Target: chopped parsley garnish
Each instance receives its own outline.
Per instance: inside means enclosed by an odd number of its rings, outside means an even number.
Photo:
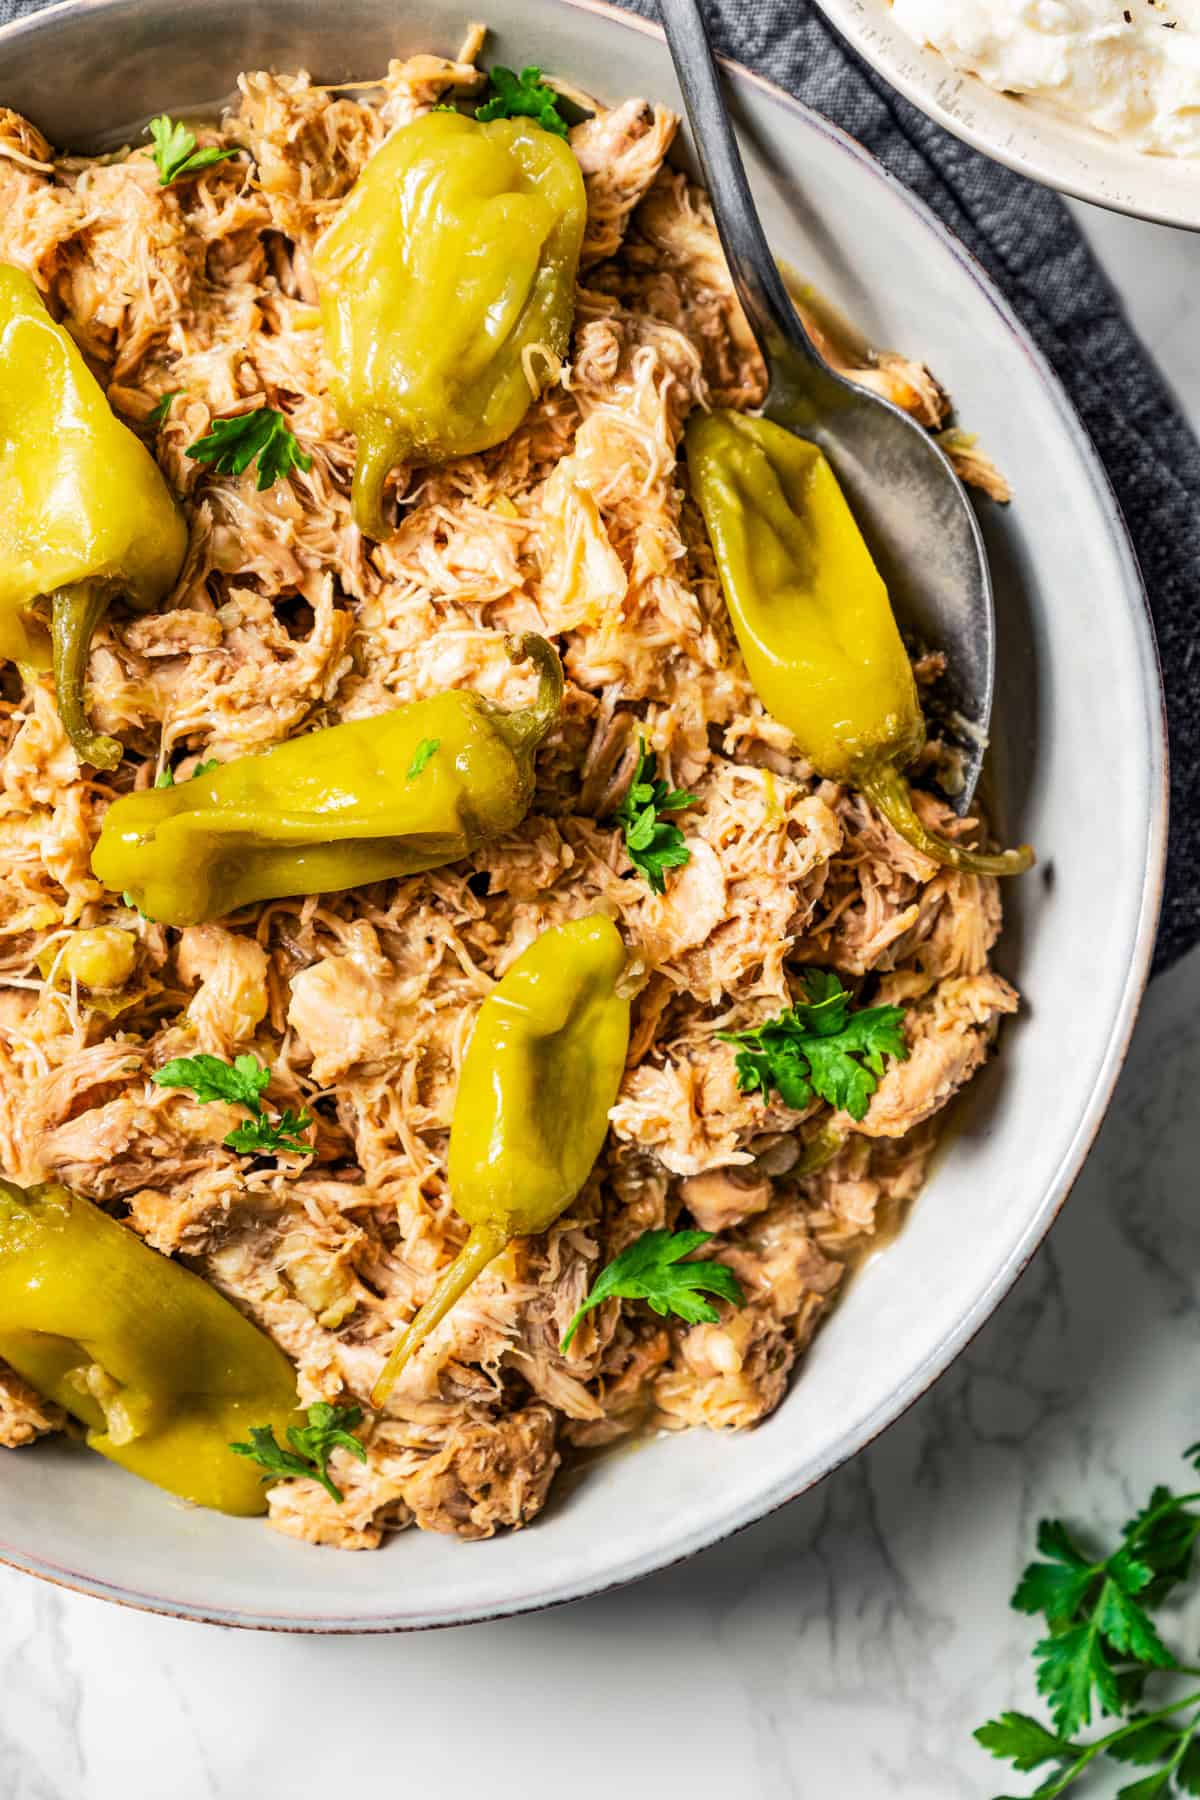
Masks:
[[[1121,1789],[1117,1800],[1156,1800],[1176,1795],[1200,1795],[1200,1693],[1193,1685],[1200,1668],[1184,1665],[1164,1642],[1150,1614],[1192,1572],[1193,1548],[1200,1531],[1200,1491],[1178,1495],[1159,1485],[1107,1555],[1092,1556],[1060,1520],[1042,1520],[1036,1539],[1043,1559],[1027,1567],[1010,1601],[1016,1611],[1044,1618],[1048,1633],[1034,1647],[1037,1689],[1048,1705],[1052,1726],[1028,1714],[1008,1710],[983,1725],[973,1734],[983,1748],[1023,1772],[1054,1765],[1035,1793],[1046,1798],[1063,1794],[1101,1756],[1150,1771]],[[1151,1680],[1178,1684],[1191,1677],[1192,1690],[1147,1709],[1144,1691]],[[1093,1707],[1122,1721],[1116,1728],[1086,1742],[1074,1735],[1091,1723]],[[1186,1455],[1200,1467],[1200,1445],[1192,1445]]]
[[[306,1108],[297,1113],[287,1108],[273,1121],[264,1112],[261,1097],[270,1081],[271,1070],[249,1054],[240,1054],[231,1064],[215,1056],[205,1053],[190,1057],[173,1059],[151,1074],[153,1082],[164,1087],[190,1089],[201,1103],[218,1101],[245,1106],[252,1116],[225,1136],[224,1145],[243,1154],[272,1154],[285,1150],[307,1155],[312,1153],[313,1144],[297,1135],[313,1122]]]
[[[341,1504],[345,1496],[328,1474],[328,1462],[334,1448],[344,1448],[365,1464],[367,1454],[362,1442],[352,1434],[363,1418],[362,1407],[342,1408],[321,1401],[307,1408],[308,1425],[304,1427],[289,1426],[286,1433],[291,1449],[281,1447],[271,1426],[250,1427],[248,1443],[233,1443],[229,1446],[233,1453],[253,1459],[269,1472],[263,1477],[264,1484],[280,1478],[303,1477],[317,1480],[336,1503]]]
[[[740,1046],[735,1064],[738,1086],[742,1092],[760,1091],[766,1099],[774,1088],[785,1105],[800,1111],[808,1106],[815,1095],[859,1121],[865,1114],[889,1055],[902,1062],[910,1054],[902,1032],[903,1008],[893,1005],[854,1009],[851,996],[834,972],[810,969],[805,976],[806,999],[749,1031],[716,1033],[719,1040]]]
[[[312,1116],[305,1110],[295,1114],[290,1108],[284,1110],[275,1122],[260,1114],[230,1132],[223,1141],[226,1146],[242,1154],[270,1155],[282,1151],[290,1151],[305,1155],[312,1154],[313,1144],[297,1134],[312,1123]]]
[[[241,475],[257,458],[256,488],[261,492],[295,468],[307,472],[312,466],[312,456],[302,451],[283,414],[272,408],[264,406],[253,411],[214,421],[210,432],[187,449],[187,457],[212,465],[217,473]]]
[[[181,389],[165,393],[151,410],[148,416],[148,421],[156,426],[164,424],[174,400],[187,390]]]
[[[440,747],[440,740],[435,738],[424,738],[418,745],[414,753],[407,771],[407,778],[410,782],[419,776]]]
[[[250,1054],[240,1054],[232,1064],[211,1054],[203,1053],[190,1057],[172,1059],[152,1074],[152,1078],[159,1086],[190,1089],[201,1103],[217,1101],[245,1105],[256,1113],[261,1111],[261,1096],[269,1084],[271,1071]]]
[[[154,785],[156,789],[172,788],[176,783],[173,769],[167,765],[157,776]],[[220,766],[218,759],[209,759],[198,764],[191,774],[190,780],[198,779],[212,770]]]
[[[544,129],[565,139],[568,130],[567,123],[558,110],[556,92],[542,80],[541,68],[530,65],[517,72],[503,66],[495,66],[489,73],[490,96],[477,110],[476,117],[481,121],[520,116],[531,118]]]
[[[712,1233],[695,1229],[676,1232],[664,1229],[647,1231],[617,1255],[598,1276],[587,1297],[573,1317],[559,1348],[565,1354],[584,1314],[611,1298],[644,1300],[659,1317],[672,1314],[689,1322],[717,1323],[719,1315],[704,1295],[706,1291],[740,1306],[746,1302],[743,1291],[732,1270],[716,1260],[682,1261],[712,1238]]]
[[[639,755],[632,782],[612,821],[622,828],[630,861],[645,878],[653,892],[661,894],[665,891],[665,870],[685,865],[691,858],[679,826],[662,820],[660,816],[695,804],[696,796],[681,790],[672,790],[666,782],[656,777],[656,755],[646,749],[644,738],[639,735]]]
[[[152,119],[147,129],[153,142],[153,158],[158,170],[160,187],[170,186],[181,178],[239,154],[238,150],[212,146],[198,149],[195,134],[185,125],[163,114]]]

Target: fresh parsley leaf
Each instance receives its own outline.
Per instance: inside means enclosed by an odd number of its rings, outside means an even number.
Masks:
[[[568,130],[566,121],[558,111],[556,92],[543,81],[540,67],[530,65],[517,73],[503,66],[494,66],[489,75],[491,95],[477,110],[476,117],[482,122],[500,118],[522,116],[531,118],[544,129],[565,139]]]
[[[163,424],[168,416],[174,399],[184,392],[184,388],[165,393],[151,410],[148,416],[148,421],[156,426]]]
[[[307,472],[312,466],[312,456],[302,451],[283,414],[263,405],[254,411],[213,421],[211,431],[187,449],[188,458],[210,464],[218,474],[241,474],[257,459],[256,487],[261,492],[295,468]]]
[[[1113,1556],[1095,1563],[1082,1552],[1060,1520],[1041,1522],[1036,1543],[1048,1561],[1033,1563],[1025,1571],[1011,1601],[1015,1610],[1044,1616],[1052,1633],[1035,1647],[1039,1690],[1045,1695],[1060,1731],[1069,1732],[1090,1720],[1093,1693],[1104,1712],[1119,1713],[1126,1703],[1117,1685],[1112,1656],[1150,1668],[1172,1668],[1175,1663],[1138,1598],[1155,1580],[1154,1569],[1136,1553],[1137,1523]]]
[[[1154,1774],[1118,1790],[1116,1800],[1156,1800],[1169,1792],[1173,1771],[1169,1765]]]
[[[312,1124],[312,1117],[305,1108],[297,1115],[287,1108],[276,1121],[269,1120],[262,1107],[261,1096],[270,1082],[270,1070],[249,1054],[239,1055],[232,1065],[212,1055],[202,1053],[194,1057],[174,1059],[152,1074],[152,1080],[165,1087],[190,1088],[201,1102],[221,1101],[245,1106],[253,1116],[226,1134],[223,1144],[243,1154],[271,1154],[286,1150],[309,1155],[313,1145],[297,1134]]]
[[[1149,1572],[1136,1562],[1126,1561],[1124,1575],[1121,1571],[1122,1558],[1120,1553],[1109,1562],[1110,1575],[1102,1587],[1095,1614],[1098,1630],[1109,1646],[1121,1656],[1153,1668],[1166,1669],[1175,1666],[1175,1658],[1163,1643],[1153,1623],[1141,1605],[1131,1597],[1149,1581]],[[1138,1573],[1137,1586],[1129,1586],[1126,1581],[1135,1569]]]
[[[584,1314],[611,1298],[643,1299],[659,1317],[672,1314],[689,1322],[717,1322],[719,1314],[703,1296],[704,1290],[740,1306],[745,1303],[744,1293],[733,1271],[718,1261],[685,1262],[681,1260],[709,1241],[713,1234],[699,1230],[673,1232],[664,1229],[647,1231],[623,1250],[603,1270],[572,1319],[560,1347],[564,1355]]]
[[[267,1470],[264,1483],[280,1478],[305,1477],[317,1480],[337,1503],[341,1504],[345,1496],[328,1474],[328,1462],[334,1448],[344,1448],[365,1464],[368,1456],[361,1440],[352,1434],[364,1416],[359,1406],[341,1408],[321,1401],[307,1408],[307,1426],[289,1426],[286,1433],[291,1449],[281,1447],[271,1426],[250,1427],[249,1442],[232,1443],[229,1447],[236,1454],[251,1458]]]
[[[1037,1667],[1036,1686],[1046,1700],[1055,1725],[1061,1733],[1069,1733],[1091,1721],[1093,1693],[1102,1713],[1117,1714],[1120,1709],[1113,1669],[1106,1653],[1095,1618],[1041,1640],[1033,1649]]]
[[[1009,1711],[977,1728],[973,1735],[978,1743],[995,1757],[1011,1761],[1019,1771],[1028,1772],[1050,1761],[1067,1761],[1078,1754],[1078,1746],[1050,1731],[1030,1715]]]
[[[261,1110],[260,1097],[269,1084],[271,1071],[250,1054],[240,1054],[231,1064],[213,1055],[202,1053],[195,1056],[173,1059],[154,1072],[151,1078],[157,1085],[173,1088],[190,1088],[200,1102],[220,1101],[244,1105],[256,1112]]]
[[[671,787],[656,776],[657,759],[654,753],[646,749],[644,738],[639,736],[638,759],[631,785],[611,821],[623,830],[630,862],[645,878],[652,891],[661,895],[665,890],[665,870],[683,866],[691,859],[680,828],[659,818],[660,813],[676,811],[695,803],[696,796]]]
[[[1116,1760],[1135,1765],[1145,1765],[1162,1760],[1173,1754],[1178,1746],[1180,1734],[1179,1729],[1161,1721],[1148,1721],[1140,1725],[1134,1719],[1134,1730],[1113,1744],[1107,1753]]]
[[[185,125],[163,114],[152,119],[147,129],[153,142],[153,158],[158,170],[160,187],[169,186],[185,176],[237,155],[238,150],[213,147],[197,149],[195,134]]]
[[[260,1114],[231,1131],[223,1140],[224,1145],[243,1154],[271,1154],[281,1151],[290,1151],[302,1154],[312,1154],[312,1143],[296,1134],[312,1124],[312,1115],[304,1108],[297,1114],[287,1108],[274,1123]]]
[[[786,1106],[800,1111],[807,1107],[815,1095],[857,1120],[863,1118],[883,1072],[887,1055],[903,1062],[910,1054],[902,1032],[903,1008],[893,1005],[852,1010],[853,1000],[835,973],[812,969],[805,976],[806,998],[759,1026],[740,1032],[718,1032],[718,1039],[740,1046],[734,1067],[741,1092],[761,1091],[765,1100],[774,1088]]]
[[[1044,1519],[1038,1526],[1037,1547],[1050,1561],[1027,1566],[1010,1603],[1015,1610],[1029,1614],[1043,1613],[1049,1625],[1054,1626],[1072,1620],[1099,1569],[1074,1544],[1061,1521]]]
[[[1188,1578],[1191,1571],[1194,1545],[1200,1530],[1200,1516],[1180,1504],[1170,1488],[1160,1485],[1154,1489],[1147,1504],[1124,1529],[1126,1538],[1136,1537],[1138,1560],[1152,1571],[1152,1580],[1143,1592],[1144,1603],[1156,1605],[1160,1603],[1178,1583]]]
[[[435,738],[424,738],[418,745],[414,753],[407,771],[407,779],[411,781],[417,778],[440,747],[440,740]]]
[[[1179,1760],[1175,1773],[1176,1784],[1184,1793],[1190,1795],[1200,1795],[1200,1745],[1193,1740],[1189,1742]]]

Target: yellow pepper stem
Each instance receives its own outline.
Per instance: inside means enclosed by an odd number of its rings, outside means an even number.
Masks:
[[[351,506],[354,523],[365,536],[382,542],[391,536],[394,528],[388,524],[383,511],[383,498],[387,476],[403,455],[403,445],[398,433],[379,418],[363,421],[357,435],[357,452],[352,484]]]
[[[901,771],[889,761],[858,767],[851,778],[867,799],[908,844],[938,864],[976,875],[1010,876],[1025,873],[1035,862],[1033,848],[1027,844],[1002,852],[982,852],[969,850],[930,830],[921,822],[914,808],[908,783]]]
[[[479,1275],[507,1244],[510,1235],[498,1222],[487,1222],[473,1227],[460,1253],[439,1280],[430,1296],[396,1343],[372,1391],[370,1404],[377,1409],[385,1404],[402,1370],[415,1352]]]
[[[532,705],[509,712],[497,709],[491,718],[492,727],[516,753],[537,748],[559,717],[564,689],[562,666],[557,653],[547,640],[538,634],[527,633],[519,638],[510,638],[507,643],[508,653],[514,662],[532,661],[538,673],[539,681],[537,694]]]
[[[51,595],[51,633],[55,690],[62,725],[81,762],[102,770],[114,769],[122,759],[123,747],[117,740],[93,731],[87,717],[83,694],[91,639],[112,598],[109,583],[85,579],[60,588]]]

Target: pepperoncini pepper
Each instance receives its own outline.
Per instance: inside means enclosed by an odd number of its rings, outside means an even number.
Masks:
[[[455,1209],[471,1228],[466,1243],[395,1346],[373,1391],[372,1404],[382,1406],[406,1362],[481,1272],[513,1238],[546,1231],[582,1188],[602,1147],[625,1065],[630,1031],[630,1002],[616,989],[626,961],[621,935],[606,916],[590,916],[544,931],[514,963],[480,1007],[458,1081],[449,1148],[449,1188]]]
[[[0,656],[42,668],[52,659],[60,718],[81,760],[106,770],[121,761],[121,744],[91,730],[86,717],[83,691],[91,634],[113,598],[120,595],[139,611],[153,607],[175,583],[186,549],[187,529],[155,461],[132,432],[118,421],[69,333],[51,319],[28,275],[0,263]],[[31,607],[42,597],[50,601],[50,657]]]
[[[1000,853],[973,852],[929,830],[918,817],[902,769],[921,750],[926,733],[912,670],[882,581],[831,468],[820,449],[768,420],[727,412],[692,416],[685,431],[690,481],[707,526],[728,607],[752,683],[767,710],[791,731],[801,752],[823,777],[854,784],[906,841],[938,863],[976,874],[1010,875],[1024,872],[1034,861],[1028,846]]]
[[[484,123],[456,113],[432,111],[395,132],[372,157],[313,254],[335,402],[342,423],[358,437],[352,511],[362,531],[379,538],[388,533],[380,505],[387,472],[401,459],[435,463],[495,446],[517,429],[546,374],[566,352],[573,317],[575,278],[587,210],[581,169],[565,141],[524,119],[502,119]]]
[[[178,928],[216,918],[247,904],[281,896],[339,890],[446,865],[519,825],[533,796],[533,754],[559,714],[562,669],[549,643],[529,634],[509,651],[532,659],[539,670],[539,691],[533,706],[509,712],[470,692],[453,691],[414,702],[377,717],[347,722],[291,740],[261,755],[237,759],[185,783],[123,795],[109,808],[91,861],[96,876],[110,887],[127,893],[147,917]]]
[[[196,1504],[239,1515],[261,1514],[266,1505],[258,1471],[228,1448],[253,1426],[268,1424],[282,1432],[297,1420],[296,1382],[291,1365],[274,1343],[201,1279],[152,1249],[97,1207],[55,1183],[24,1189],[0,1178],[0,1356],[41,1393],[61,1405],[86,1426],[88,1446],[131,1472]]]

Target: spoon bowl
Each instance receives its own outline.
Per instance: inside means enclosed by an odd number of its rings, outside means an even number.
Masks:
[[[960,751],[961,784],[946,798],[961,816],[971,805],[986,748],[994,685],[995,621],[991,579],[979,524],[962,484],[945,454],[921,425],[903,410],[831,369],[816,349],[790,297],[758,217],[697,0],[660,0],[661,16],[687,110],[692,136],[737,295],[769,369],[764,415],[818,445],[832,466],[901,619],[922,646],[945,652],[948,671],[938,693],[939,726]]]

